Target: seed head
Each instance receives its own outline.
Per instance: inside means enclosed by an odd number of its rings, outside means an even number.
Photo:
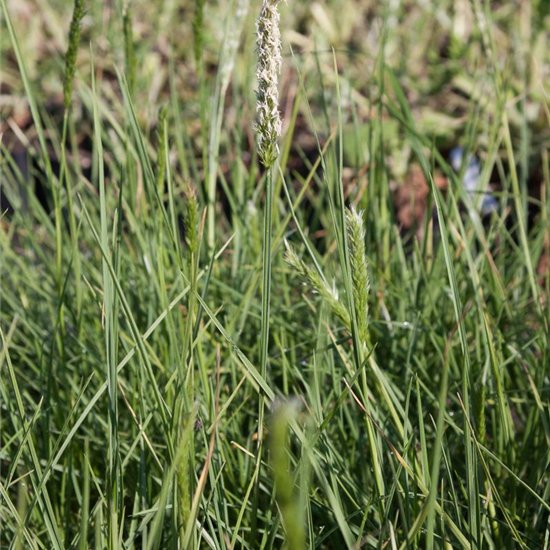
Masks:
[[[71,104],[71,99],[73,87],[73,83],[76,67],[76,61],[81,31],[81,23],[85,13],[85,0],[75,0],[74,5],[73,15],[70,27],[69,36],[69,43],[65,60],[65,71],[63,91],[64,93],[64,103],[65,109],[69,109]]]
[[[350,317],[345,307],[339,299],[338,292],[334,285],[331,287],[326,283],[315,269],[303,261],[289,243],[285,240],[286,251],[285,254],[285,260],[305,281],[312,291],[320,295],[323,300],[327,303],[333,312],[344,324],[349,330],[351,326]]]
[[[350,246],[350,258],[354,303],[359,333],[359,337],[363,345],[366,345],[368,341],[368,297],[370,285],[364,238],[365,234],[363,220],[363,212],[356,210],[353,206],[346,211],[346,224],[349,244]]]
[[[123,31],[124,37],[125,57],[126,67],[128,86],[131,93],[133,93],[135,86],[136,73],[137,65],[135,53],[133,33],[132,22],[132,8],[131,3],[129,0],[125,5],[123,13]]]
[[[186,238],[189,250],[189,259],[194,258],[198,255],[199,249],[199,205],[195,191],[189,183],[185,198],[187,198],[184,219]]]
[[[204,12],[205,0],[195,0],[195,6],[194,17],[192,25],[194,38],[194,52],[196,65],[199,67],[204,43]]]
[[[281,133],[282,124],[278,106],[278,79],[282,63],[278,5],[282,0],[264,0],[262,9],[256,23],[258,56],[257,77],[258,81],[257,102],[257,117],[255,127],[258,138],[258,154],[265,167],[270,168],[276,160],[279,151],[277,141]]]

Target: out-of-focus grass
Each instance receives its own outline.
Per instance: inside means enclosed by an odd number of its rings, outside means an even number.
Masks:
[[[1,545],[7,548],[103,549],[202,548],[548,548],[549,538],[548,418],[550,193],[549,16],[547,2],[453,2],[340,0],[281,4],[284,58],[280,92],[284,129],[274,181],[269,347],[265,373],[261,366],[262,215],[267,180],[254,148],[255,63],[254,22],[261,2],[178,2],[86,2],[70,112],[63,109],[63,70],[73,3],[57,0],[2,0],[1,280]],[[470,196],[449,164],[449,150],[458,145],[480,157],[482,190],[489,186],[500,205],[490,218],[479,215],[480,194]],[[349,203],[362,209],[370,284],[367,323],[354,306],[364,298],[353,270],[358,231],[349,244],[344,214]],[[284,261],[284,239],[295,249],[293,266]],[[265,400],[268,420],[259,424],[259,401]],[[408,198],[413,217],[408,224],[402,210]]]

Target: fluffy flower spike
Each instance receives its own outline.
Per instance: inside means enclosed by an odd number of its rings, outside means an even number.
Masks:
[[[257,117],[255,127],[258,138],[258,153],[262,162],[266,168],[271,168],[277,157],[279,152],[277,141],[281,133],[282,124],[278,106],[278,78],[280,73],[282,61],[281,52],[281,42],[279,25],[280,17],[278,10],[278,4],[283,0],[264,0],[261,12],[256,22],[258,58],[257,75],[258,82],[257,101]]]

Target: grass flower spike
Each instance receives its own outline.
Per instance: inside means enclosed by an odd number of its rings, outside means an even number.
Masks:
[[[281,133],[282,124],[278,106],[278,79],[281,68],[281,43],[279,25],[280,16],[278,10],[278,5],[282,0],[264,0],[262,9],[256,23],[257,33],[258,63],[257,70],[258,87],[257,96],[257,118],[255,127],[258,137],[258,153],[266,169],[272,166],[278,155],[278,148],[277,141]]]
[[[363,219],[363,212],[357,210],[352,206],[346,210],[346,229],[350,247],[350,263],[352,279],[353,302],[356,315],[359,340],[364,347],[368,346],[369,339],[368,324],[368,298],[370,286],[368,266],[365,245],[365,233]],[[321,296],[324,301],[329,305],[333,312],[344,324],[351,331],[351,318],[350,314],[339,298],[336,288],[329,286],[314,268],[310,266],[301,259],[290,245],[285,241],[286,250],[285,255],[285,260],[305,281],[310,288]]]
[[[354,306],[357,320],[359,337],[362,344],[366,345],[368,341],[368,297],[370,285],[366,255],[365,244],[365,233],[363,221],[363,212],[357,210],[352,206],[346,210],[346,224],[350,249],[350,258],[353,289]]]
[[[136,59],[133,34],[132,21],[133,16],[131,2],[129,1],[124,5],[123,16],[123,29],[125,54],[126,74],[129,90],[133,93],[135,87],[135,83],[137,68],[137,63]]]
[[[285,261],[304,279],[306,283],[311,289],[322,297],[329,306],[333,312],[344,324],[348,331],[351,327],[351,321],[348,312],[343,304],[339,299],[338,293],[335,287],[329,286],[322,278],[316,270],[301,259],[296,252],[286,240],[285,243],[286,248],[285,255]]]
[[[65,60],[65,73],[63,90],[64,94],[64,103],[65,109],[69,109],[71,103],[71,99],[73,87],[73,83],[76,67],[76,61],[81,31],[81,25],[85,12],[85,0],[75,0],[73,15],[70,27],[69,36],[69,43]]]

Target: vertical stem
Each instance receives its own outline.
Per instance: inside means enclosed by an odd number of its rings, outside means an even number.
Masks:
[[[272,167],[268,167],[266,175],[266,201],[264,211],[263,269],[262,296],[261,332],[260,373],[265,380],[267,370],[269,331],[270,302],[271,282],[271,257],[272,223],[273,179],[273,174]],[[263,445],[263,433],[265,402],[265,396],[260,393],[259,402],[258,431],[258,449],[256,469],[256,478],[254,491],[253,506],[251,529],[251,541],[256,540],[256,531],[260,478],[260,469],[262,457]]]
[[[118,491],[119,487],[118,470],[119,460],[117,390],[116,349],[117,341],[115,319],[116,314],[114,303],[115,296],[113,275],[109,269],[107,255],[102,258],[104,321],[104,338],[107,375],[108,413],[108,432],[107,455],[108,468],[107,479],[108,533],[108,550],[118,550]],[[105,254],[109,254],[108,222],[103,150],[99,112],[93,60],[93,51],[92,58],[91,78],[92,82],[92,98],[94,129],[94,138],[97,156],[96,161],[98,183],[100,199],[100,208],[101,246]]]
[[[272,228],[273,174],[271,166],[266,173],[266,202],[264,210],[264,230],[263,253],[262,303],[261,330],[260,374],[262,378],[266,379],[268,356],[269,332],[270,302],[271,282],[271,250]],[[261,394],[260,399],[259,421],[258,430],[258,442],[261,450],[263,436],[263,428],[265,399]]]
[[[69,109],[64,112],[63,126],[61,148],[61,167],[60,188],[63,184],[63,175],[64,175],[66,186],[69,225],[71,236],[71,241],[76,283],[76,320],[77,322],[76,331],[79,338],[81,333],[82,307],[82,291],[80,281],[81,268],[80,263],[80,258],[78,252],[78,245],[77,228],[72,191],[72,186],[67,164],[66,153],[66,143],[68,131],[69,117]]]
[[[267,366],[269,331],[270,301],[271,283],[271,250],[272,228],[273,177],[272,167],[267,170],[266,179],[266,202],[264,212],[264,232],[263,255],[263,272],[262,295],[261,339],[260,373],[263,378],[266,378]],[[262,437],[263,419],[263,406],[264,400],[262,395],[261,401],[260,416],[260,423],[258,436],[258,440],[261,444]]]

